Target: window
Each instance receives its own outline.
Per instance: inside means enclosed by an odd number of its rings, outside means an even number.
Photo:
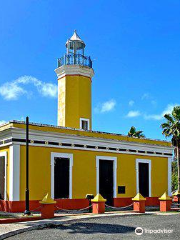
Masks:
[[[87,130],[88,130],[88,121],[84,120],[82,120],[82,129]]]
[[[80,119],[80,129],[87,130],[89,130],[89,119],[81,118]]]

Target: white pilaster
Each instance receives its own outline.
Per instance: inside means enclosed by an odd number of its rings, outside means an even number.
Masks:
[[[19,201],[20,199],[20,145],[12,145],[11,147],[10,145],[10,149],[9,154],[10,152],[9,161],[9,200],[12,201]]]
[[[172,177],[172,158],[170,158],[172,157],[168,158],[168,195],[171,196],[172,195],[171,190],[172,192],[172,185],[171,181]]]

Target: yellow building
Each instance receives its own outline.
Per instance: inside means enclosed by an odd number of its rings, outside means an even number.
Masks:
[[[62,58],[58,59],[58,67],[55,71],[58,78],[58,126],[30,123],[29,166],[30,210],[39,206],[39,201],[48,193],[56,200],[59,207],[73,209],[82,208],[87,206],[86,194],[94,194],[101,193],[103,197],[107,199],[107,203],[116,206],[125,206],[132,202],[131,198],[139,192],[147,198],[146,204],[151,205],[157,205],[159,197],[166,191],[171,195],[171,169],[172,147],[170,142],[156,140],[131,138],[123,135],[92,131],[91,102],[91,83],[94,72],[92,68],[92,60],[84,55],[85,44],[74,31],[74,35],[66,42],[67,53]],[[10,211],[14,212],[19,211],[24,211],[25,205],[26,162],[25,135],[25,122],[13,121],[0,126],[0,210]]]

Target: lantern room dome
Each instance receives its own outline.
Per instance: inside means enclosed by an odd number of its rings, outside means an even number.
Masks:
[[[80,35],[78,35],[76,30],[74,30],[74,33],[71,38],[67,40],[66,44],[66,48],[69,49],[73,50],[74,49],[78,50],[83,49],[85,48],[85,44],[83,40],[78,36]]]

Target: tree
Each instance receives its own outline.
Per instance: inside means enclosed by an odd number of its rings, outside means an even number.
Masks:
[[[133,125],[130,129],[129,133],[128,131],[128,136],[131,137],[141,138],[145,138],[145,134],[144,136],[143,131],[137,131],[135,127]]]
[[[178,197],[180,197],[180,161],[179,157],[180,141],[180,106],[177,106],[173,108],[172,114],[165,114],[164,117],[166,120],[166,122],[162,124],[161,123],[162,130],[163,128],[162,134],[163,134],[167,137],[172,137],[172,145],[177,148],[176,149],[175,153],[177,161],[177,165],[178,171],[177,169],[178,175],[178,184],[177,182]]]
[[[178,186],[178,171],[177,164],[177,160],[175,157],[172,162],[172,191],[173,191],[177,190]]]

